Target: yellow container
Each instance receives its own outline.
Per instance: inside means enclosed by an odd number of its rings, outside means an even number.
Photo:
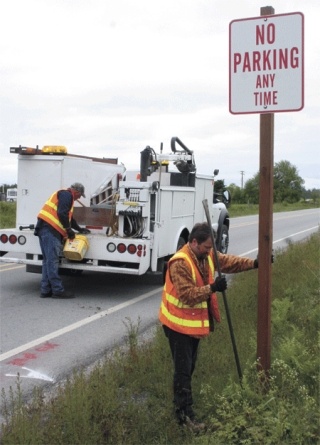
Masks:
[[[67,259],[77,261],[81,261],[84,257],[89,247],[89,243],[86,236],[77,234],[73,240],[69,239],[66,240],[63,251],[64,255]]]

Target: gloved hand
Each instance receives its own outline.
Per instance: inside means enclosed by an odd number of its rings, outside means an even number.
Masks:
[[[216,278],[214,283],[210,284],[211,290],[213,293],[218,292],[222,292],[226,290],[227,288],[227,283],[226,278],[223,274],[221,277],[218,277]]]
[[[66,230],[68,238],[68,239],[72,239],[71,240],[75,238],[75,232],[70,228],[66,229]]]
[[[259,267],[258,258],[254,260],[254,268],[258,268]],[[275,255],[271,254],[271,262],[273,265],[274,261],[274,256]]]
[[[80,228],[79,233],[82,234],[88,234],[92,232],[88,229],[86,228]]]

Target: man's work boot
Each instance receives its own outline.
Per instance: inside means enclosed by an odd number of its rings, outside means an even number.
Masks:
[[[204,432],[206,430],[206,426],[203,422],[199,422],[195,419],[195,415],[192,409],[193,408],[187,407],[189,408],[185,410],[183,409],[178,409],[176,410],[176,414],[178,421],[179,425],[189,429],[191,432],[196,433]]]
[[[68,299],[75,298],[75,295],[73,293],[65,291],[64,291],[60,293],[56,293],[52,294],[52,298],[61,299]]]
[[[40,297],[43,298],[50,298],[52,296],[52,292],[51,291],[44,293],[45,292],[41,292]]]
[[[190,419],[187,415],[183,423],[182,422],[182,426],[187,428],[192,432],[198,434],[202,432],[205,432],[206,428],[206,427],[205,423],[199,422],[195,419]]]

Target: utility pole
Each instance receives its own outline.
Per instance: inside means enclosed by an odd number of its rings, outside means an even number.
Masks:
[[[245,172],[244,171],[240,171],[241,175],[241,188],[242,190],[244,185],[243,184],[243,179]]]

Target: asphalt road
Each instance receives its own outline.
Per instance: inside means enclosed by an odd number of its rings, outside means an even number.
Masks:
[[[41,299],[39,295],[40,275],[25,273],[25,265],[8,264],[0,264],[1,299],[0,330],[0,376],[1,386],[7,394],[10,386],[15,386],[19,372],[22,389],[26,395],[30,394],[35,386],[43,386],[49,390],[69,375],[73,370],[88,366],[100,359],[116,345],[124,343],[130,330],[139,328],[139,333],[148,332],[150,328],[156,324],[161,295],[161,277],[147,275],[139,277],[93,273],[88,272],[79,277],[63,277],[66,289],[74,292],[77,298],[69,300]],[[284,248],[290,243],[304,239],[319,229],[320,215],[319,209],[274,214],[273,241],[275,250]],[[231,219],[229,253],[255,258],[257,254],[258,238],[258,215]]]

